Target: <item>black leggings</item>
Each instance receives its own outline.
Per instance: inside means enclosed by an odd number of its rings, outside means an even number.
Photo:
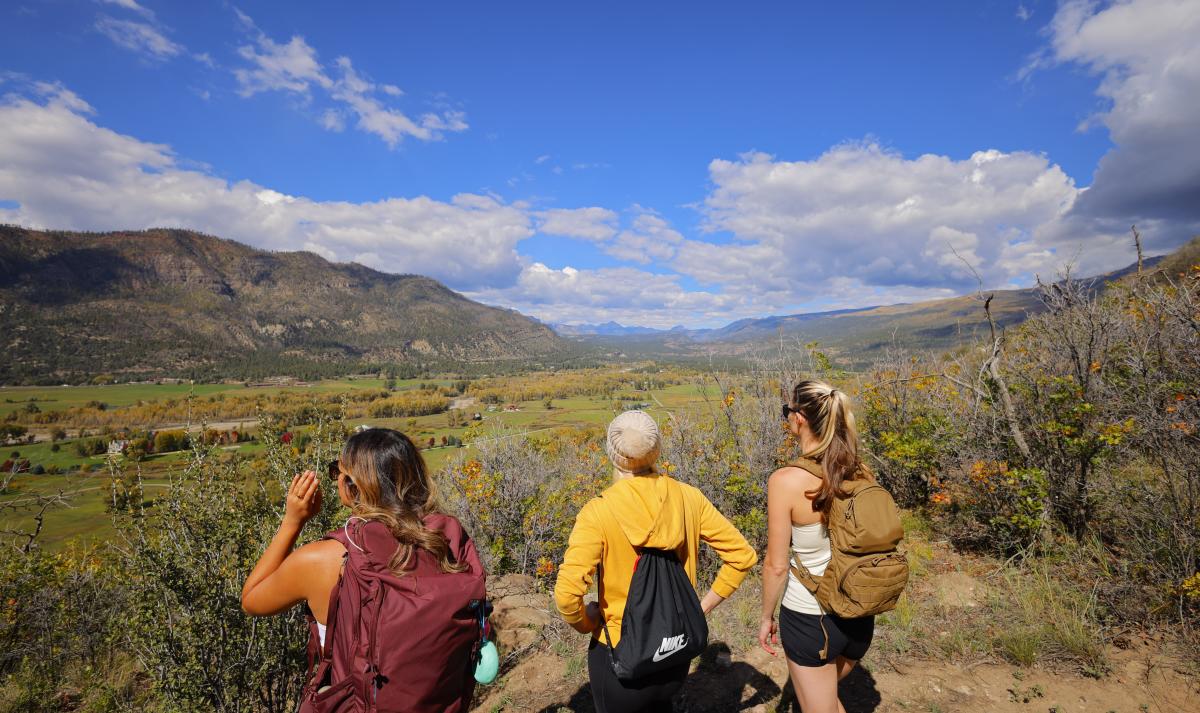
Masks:
[[[671,699],[682,687],[690,668],[686,663],[676,668],[651,675],[632,683],[621,682],[612,669],[609,648],[593,638],[588,650],[588,666],[591,689],[596,713],[672,712]]]

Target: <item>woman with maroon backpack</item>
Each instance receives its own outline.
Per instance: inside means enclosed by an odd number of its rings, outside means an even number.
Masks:
[[[467,710],[474,688],[473,672],[485,607],[485,574],[474,545],[456,519],[437,510],[427,468],[415,444],[406,435],[392,429],[365,429],[349,438],[338,460],[329,465],[329,476],[336,479],[339,499],[352,513],[344,527],[293,551],[303,525],[321,509],[321,495],[316,473],[308,471],[295,477],[288,491],[285,514],[279,530],[245,582],[241,603],[246,613],[260,617],[280,613],[303,601],[310,613],[310,678],[303,692],[301,711],[373,711],[454,712]]]

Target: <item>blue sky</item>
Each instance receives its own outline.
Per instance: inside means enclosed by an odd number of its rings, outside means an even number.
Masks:
[[[1200,4],[1186,1],[929,3],[923,5],[818,3],[398,4],[155,2],[151,0],[23,0],[0,11],[0,220],[39,227],[94,229],[188,226],[270,249],[306,249],[385,270],[429,274],[475,298],[518,309],[548,321],[714,326],[743,317],[948,296],[972,289],[971,264],[991,287],[1023,285],[1073,259],[1086,272],[1122,266],[1131,260],[1127,226],[1138,221],[1153,251],[1168,250],[1198,231],[1200,196],[1195,130],[1200,61],[1191,39],[1200,28]]]

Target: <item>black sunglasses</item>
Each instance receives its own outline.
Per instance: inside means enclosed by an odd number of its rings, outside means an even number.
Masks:
[[[793,408],[787,404],[783,404],[781,411],[781,418],[786,421],[791,413],[799,413],[799,410]]]

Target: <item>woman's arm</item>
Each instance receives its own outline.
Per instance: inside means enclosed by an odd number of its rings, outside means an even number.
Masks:
[[[793,504],[803,496],[795,477],[789,472],[790,468],[776,470],[769,478],[767,503],[768,535],[767,552],[764,561],[762,580],[763,598],[759,642],[763,649],[772,655],[776,655],[770,644],[778,644],[777,628],[775,616],[786,587],[790,560],[792,513]]]
[[[320,511],[321,494],[315,471],[307,471],[294,477],[287,494],[284,517],[276,534],[247,578],[243,587],[241,600],[243,610],[249,615],[264,616],[283,611],[306,598],[307,585],[311,579],[304,575],[319,556],[315,548],[306,547],[293,553],[292,549],[305,523]]]
[[[566,622],[581,633],[590,633],[601,624],[599,607],[594,603],[584,607],[583,600],[592,583],[592,575],[600,561],[603,553],[603,533],[595,519],[593,509],[590,502],[579,513],[569,539],[563,562],[559,569],[554,591],[556,607]]]
[[[758,560],[757,554],[737,528],[722,514],[697,490],[697,496],[701,499],[700,508],[699,528],[700,539],[714,549],[721,558],[723,563],[716,576],[709,592],[702,598],[701,607],[706,615],[735,591]]]

